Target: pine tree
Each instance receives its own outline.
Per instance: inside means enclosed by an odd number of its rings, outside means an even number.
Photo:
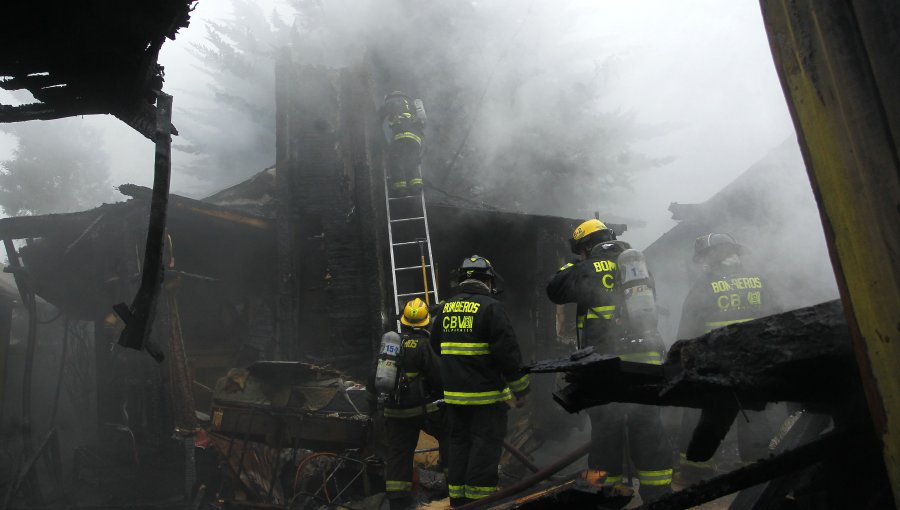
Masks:
[[[19,141],[11,159],[0,162],[0,207],[8,215],[46,214],[78,211],[95,207],[112,198],[112,188],[109,183],[109,157],[102,149],[102,138],[100,132],[84,125],[81,119],[75,118],[0,125],[0,129],[15,136]]]

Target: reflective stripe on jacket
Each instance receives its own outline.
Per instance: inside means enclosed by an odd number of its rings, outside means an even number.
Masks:
[[[697,337],[714,329],[763,317],[780,311],[780,305],[766,280],[761,274],[744,270],[739,266],[731,268],[722,267],[707,271],[701,275],[692,287],[684,301],[677,335],[677,339],[688,339]]]
[[[500,302],[491,297],[486,287],[475,282],[464,282],[461,293],[441,305],[433,324],[431,340],[434,351],[440,353],[445,403],[452,405],[484,405],[508,400],[515,394],[522,395],[529,390],[529,377],[521,373],[521,353],[509,318]]]
[[[590,345],[599,346],[603,343],[620,339],[624,334],[624,329],[615,322],[618,307],[621,299],[616,288],[616,261],[620,253],[631,246],[621,241],[611,241],[596,245],[586,260],[562,266],[547,285],[547,294],[551,301],[557,304],[577,303],[576,326],[584,346]],[[615,353],[604,348],[604,352]]]

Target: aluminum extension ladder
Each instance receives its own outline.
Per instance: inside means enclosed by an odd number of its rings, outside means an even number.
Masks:
[[[424,190],[411,196],[401,197],[391,197],[388,188],[389,179],[385,178],[385,197],[387,217],[395,316],[399,318],[406,303],[418,296],[431,306],[439,301],[436,282],[429,228],[425,204]]]

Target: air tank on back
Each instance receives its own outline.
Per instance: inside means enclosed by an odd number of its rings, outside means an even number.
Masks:
[[[398,377],[398,365],[401,347],[401,338],[399,334],[393,331],[389,331],[383,335],[381,340],[379,356],[376,368],[375,379],[375,389],[380,397],[385,397],[394,391]]]
[[[644,336],[647,332],[656,333],[658,317],[653,284],[643,253],[635,249],[627,249],[620,254],[617,261],[618,269],[618,284],[624,296],[624,309],[627,328],[631,336]]]
[[[420,122],[422,126],[425,126],[427,118],[424,106],[422,99],[414,99],[414,107],[416,119]]]

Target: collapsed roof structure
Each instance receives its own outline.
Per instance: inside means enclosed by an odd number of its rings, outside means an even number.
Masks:
[[[55,119],[74,115],[112,114],[155,143],[154,190],[140,288],[129,306],[122,302],[115,308],[126,324],[119,343],[136,348],[146,348],[158,358],[162,355],[144,344],[154,317],[162,278],[162,258],[167,196],[169,187],[171,135],[177,133],[171,122],[172,97],[162,92],[164,73],[156,59],[166,38],[173,39],[179,29],[187,26],[194,0],[166,0],[123,3],[90,0],[86,2],[51,1],[38,3],[19,2],[4,7],[4,15],[0,21],[0,87],[8,90],[29,92],[35,101],[19,105],[0,105],[0,123]],[[36,293],[29,268],[23,265],[13,240],[22,238],[8,234],[3,241],[19,292],[29,309],[29,325],[24,359],[21,469],[11,478],[2,503],[6,508],[22,489],[29,504],[40,504],[43,499],[34,463],[49,451],[59,461],[58,436],[53,422],[47,436],[35,447],[31,425],[31,383],[37,345]],[[59,481],[59,470],[52,469],[53,478]]]
[[[0,25],[0,87],[10,91],[20,90],[29,92],[36,101],[16,106],[0,105],[0,122],[15,122],[94,114],[112,114],[151,140],[155,140],[156,112],[156,92],[162,89],[164,73],[157,61],[160,50],[166,38],[174,40],[177,30],[188,26],[190,12],[196,0],[155,0],[125,3],[93,1],[72,3],[62,0],[38,2],[13,2],[6,6]]]

